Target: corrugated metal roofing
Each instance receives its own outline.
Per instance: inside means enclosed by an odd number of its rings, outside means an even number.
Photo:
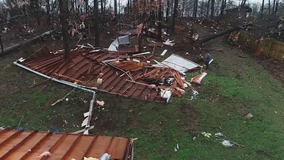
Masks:
[[[70,160],[74,157],[76,160],[80,160],[86,157],[90,157],[99,158],[105,153],[111,154],[111,159],[122,160],[126,160],[131,159],[132,154],[133,140],[125,138],[115,137],[100,136],[90,135],[68,134],[69,133],[60,134],[52,132],[25,131],[21,130],[21,131],[5,129],[6,130],[0,130],[0,160],[34,160],[37,156],[41,154],[45,151],[49,151],[51,155],[44,158],[44,159],[55,160],[55,159],[62,160]]]
[[[118,60],[122,58],[126,59],[127,55],[115,53],[91,52],[94,48],[78,48],[71,51],[71,58],[67,60],[64,60],[64,54],[50,54],[47,48],[43,48],[35,53],[30,57],[24,60],[19,60],[14,63],[26,69],[30,69],[38,74],[46,75],[46,77],[51,77],[51,78],[78,84],[87,88],[92,89],[98,90],[124,96],[129,97],[145,100],[159,102],[166,102],[167,99],[161,98],[159,90],[137,83],[134,83],[130,80],[139,77],[144,74],[144,71],[140,70],[138,65],[134,66],[135,72],[125,71],[115,66],[116,65],[102,63],[102,61],[112,59],[116,59]],[[102,79],[103,81],[101,85],[97,81],[99,73],[103,73]],[[136,60],[146,55],[138,55],[132,55]]]
[[[180,71],[178,72],[184,73],[188,71],[189,70],[191,70],[200,66],[201,65],[199,65],[194,62],[187,59],[186,59],[174,54],[173,54],[167,58],[162,62],[161,61],[161,65],[157,65],[155,66],[160,66],[165,65],[169,66],[174,69]]]

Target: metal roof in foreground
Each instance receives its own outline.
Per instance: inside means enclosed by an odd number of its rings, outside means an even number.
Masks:
[[[39,158],[35,158],[40,155],[46,151],[50,151],[51,155],[40,158],[38,159],[58,160],[70,160],[73,158],[77,160],[85,159],[83,157],[90,157],[99,158],[105,153],[111,154],[111,159],[122,160],[126,160],[131,159],[132,155],[133,140],[131,139],[116,137],[101,136],[91,135],[75,134],[63,133],[45,132],[17,130],[11,130],[6,128],[6,129],[0,131],[0,159],[7,160],[33,160]]]

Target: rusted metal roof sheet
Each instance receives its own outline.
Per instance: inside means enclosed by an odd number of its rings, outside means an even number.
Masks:
[[[68,133],[61,134],[50,132],[26,131],[21,130],[21,131],[5,129],[0,131],[0,159],[11,160],[33,160],[39,155],[48,150],[52,154],[43,159],[51,159],[70,160],[73,158],[77,160],[81,160],[85,157],[90,157],[99,158],[105,153],[111,154],[111,159],[122,160],[130,160],[133,155],[132,154],[133,140],[125,138],[115,137],[100,136],[90,135],[68,134]]]
[[[60,54],[46,54],[46,49],[36,52],[34,56],[16,61],[15,64],[19,66],[42,76],[55,80],[66,81],[73,86],[74,84],[82,86],[85,88],[97,90],[107,92],[114,94],[145,100],[159,102],[165,102],[168,100],[161,97],[158,90],[154,88],[150,88],[140,83],[133,83],[132,80],[137,78],[144,74],[144,71],[140,70],[138,65],[129,65],[128,67],[129,71],[124,70],[116,66],[115,63],[103,63],[103,61],[113,60],[128,59],[134,59],[138,60],[144,58],[145,55],[134,54],[129,56],[123,54],[113,53],[96,52],[92,52],[93,48],[89,47],[89,48],[82,47],[84,48],[77,48],[71,51],[71,58],[67,60],[64,60],[64,55]],[[100,73],[104,73],[101,78],[103,82],[100,84],[97,80]],[[135,72],[130,72],[131,70],[135,70]]]

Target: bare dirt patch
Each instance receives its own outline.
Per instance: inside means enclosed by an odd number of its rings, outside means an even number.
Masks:
[[[200,116],[198,112],[196,112],[194,108],[192,106],[188,106],[184,105],[180,107],[180,111],[181,113],[184,117],[182,121],[183,121],[184,126],[184,130],[189,133],[193,136],[195,136],[199,134],[199,130],[197,125],[200,120]]]

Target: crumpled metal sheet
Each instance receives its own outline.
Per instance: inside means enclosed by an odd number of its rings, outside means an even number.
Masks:
[[[129,37],[129,35],[125,35],[127,36],[121,36],[115,39],[111,44],[108,49],[108,51],[118,51],[119,45],[125,45],[130,44]]]

